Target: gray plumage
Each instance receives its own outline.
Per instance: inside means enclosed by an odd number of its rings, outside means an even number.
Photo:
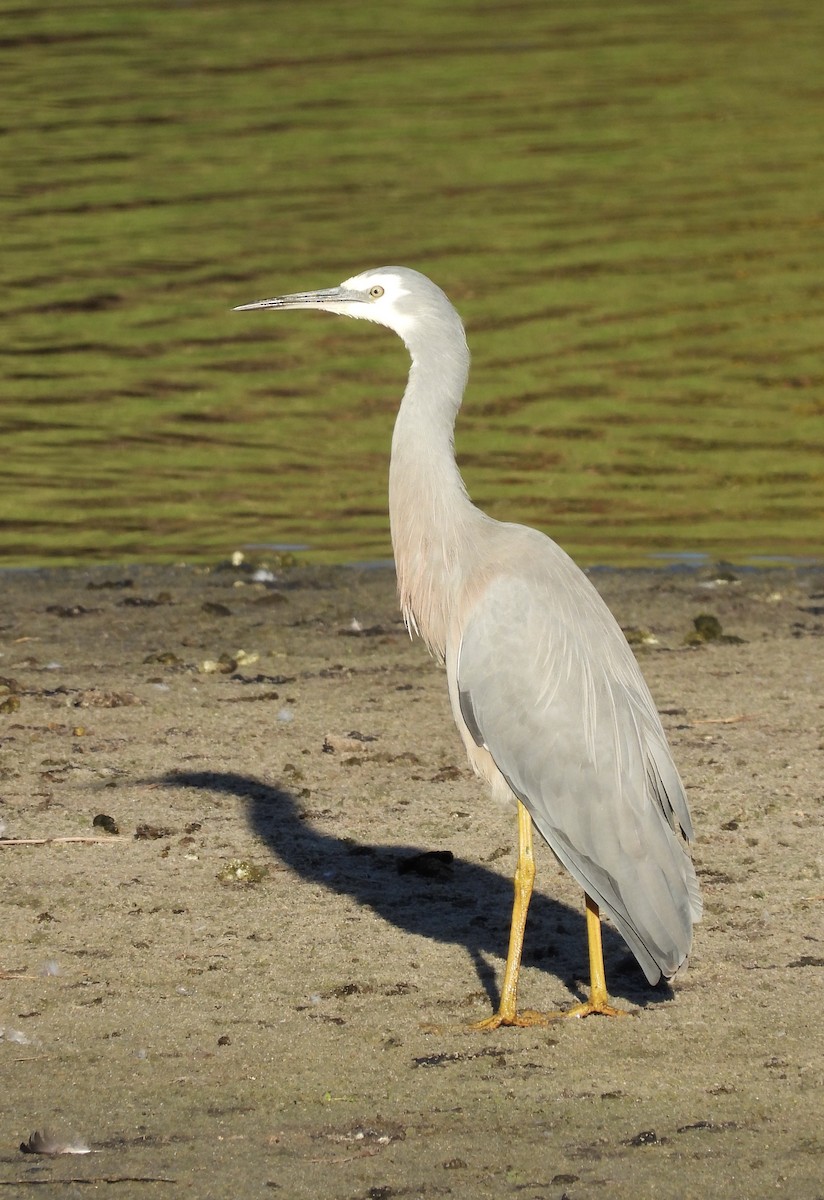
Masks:
[[[533,529],[493,520],[470,503],[455,461],[452,432],[468,375],[469,353],[461,320],[443,292],[426,277],[405,267],[369,270],[332,289],[266,300],[243,308],[316,308],[375,321],[398,332],[410,352],[412,365],[394,429],[390,470],[389,509],[401,607],[409,630],[420,635],[446,667],[452,710],[471,764],[499,796],[520,799],[547,843],[593,901],[607,912],[631,948],[650,983],[674,976],[686,961],[701,904],[695,872],[683,841],[693,836],[686,798],[653,700],[634,657],[616,621],[586,576],[552,540]]]

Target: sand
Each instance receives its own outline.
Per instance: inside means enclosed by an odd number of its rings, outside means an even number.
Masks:
[[[690,795],[697,832],[694,852],[706,906],[688,973],[672,987],[649,988],[617,934],[604,929],[608,979],[615,1001],[633,1014],[482,1034],[468,1028],[496,1003],[507,936],[516,832],[514,813],[494,806],[469,770],[449,712],[443,673],[400,626],[391,571],[299,568],[266,585],[238,569],[99,568],[5,574],[0,585],[0,816],[4,821],[0,1028],[0,1183],[5,1195],[88,1196],[91,1191],[134,1196],[349,1198],[436,1197],[824,1197],[822,973],[824,946],[822,685],[824,681],[824,571],[746,572],[597,572],[593,578],[622,623],[655,637],[637,648]],[[583,994],[587,968],[580,892],[542,844],[520,994],[529,1008],[565,1007]],[[22,1154],[19,1143],[41,1129],[88,1145],[87,1155]],[[695,616],[711,613],[736,640],[685,646]]]

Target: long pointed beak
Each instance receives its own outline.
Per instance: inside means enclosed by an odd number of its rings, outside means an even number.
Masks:
[[[271,308],[286,309],[296,309],[309,308],[328,309],[341,304],[350,304],[364,300],[360,295],[340,287],[334,287],[317,291],[292,294],[263,300],[257,302],[236,306],[232,311],[242,311]]]

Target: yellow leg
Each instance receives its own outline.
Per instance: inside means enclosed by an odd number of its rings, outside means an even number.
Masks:
[[[515,1025],[524,1026],[545,1023],[545,1014],[531,1012],[517,1013],[517,986],[522,954],[525,926],[534,883],[535,869],[533,853],[532,818],[524,806],[518,801],[519,850],[514,880],[514,898],[508,951],[498,1011],[492,1016],[472,1026],[477,1029],[492,1030],[502,1025]]]
[[[585,896],[591,986],[589,1000],[576,1005],[567,1011],[543,1013],[527,1010],[517,1013],[517,989],[527,915],[532,893],[535,875],[531,816],[519,801],[518,808],[519,850],[514,880],[514,899],[508,951],[499,1006],[496,1013],[471,1027],[481,1030],[494,1030],[502,1025],[529,1026],[544,1024],[563,1017],[583,1017],[595,1014],[620,1016],[628,1014],[609,1005],[603,958],[600,920],[598,906],[589,896]]]
[[[590,977],[590,994],[589,999],[574,1006],[561,1015],[568,1017],[577,1017],[582,1018],[590,1015],[625,1016],[627,1013],[610,1005],[606,984],[602,947],[601,926],[598,905],[585,893],[586,921],[589,955]]]

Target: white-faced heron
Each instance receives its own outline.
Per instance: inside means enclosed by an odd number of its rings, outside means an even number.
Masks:
[[[404,267],[384,267],[360,274],[333,288],[263,300],[240,309],[316,309],[373,321],[394,330],[404,341],[413,361],[393,434],[389,483],[389,510],[401,608],[407,625],[446,667],[452,711],[471,764],[499,798],[514,798],[518,809],[519,847],[509,947],[499,1008],[481,1027],[540,1023],[552,1015],[517,1011],[516,996],[525,925],[535,872],[532,845],[532,823],[585,892],[591,982],[589,999],[565,1015],[613,1014],[605,982],[599,912],[603,908],[627,942],[650,983],[673,976],[685,965],[701,907],[698,883],[685,843],[693,835],[686,797],[654,702],[621,629],[587,577],[551,539],[534,529],[492,519],[471,503],[454,459],[453,431],[468,375],[469,355],[462,321],[444,293],[424,275]]]

